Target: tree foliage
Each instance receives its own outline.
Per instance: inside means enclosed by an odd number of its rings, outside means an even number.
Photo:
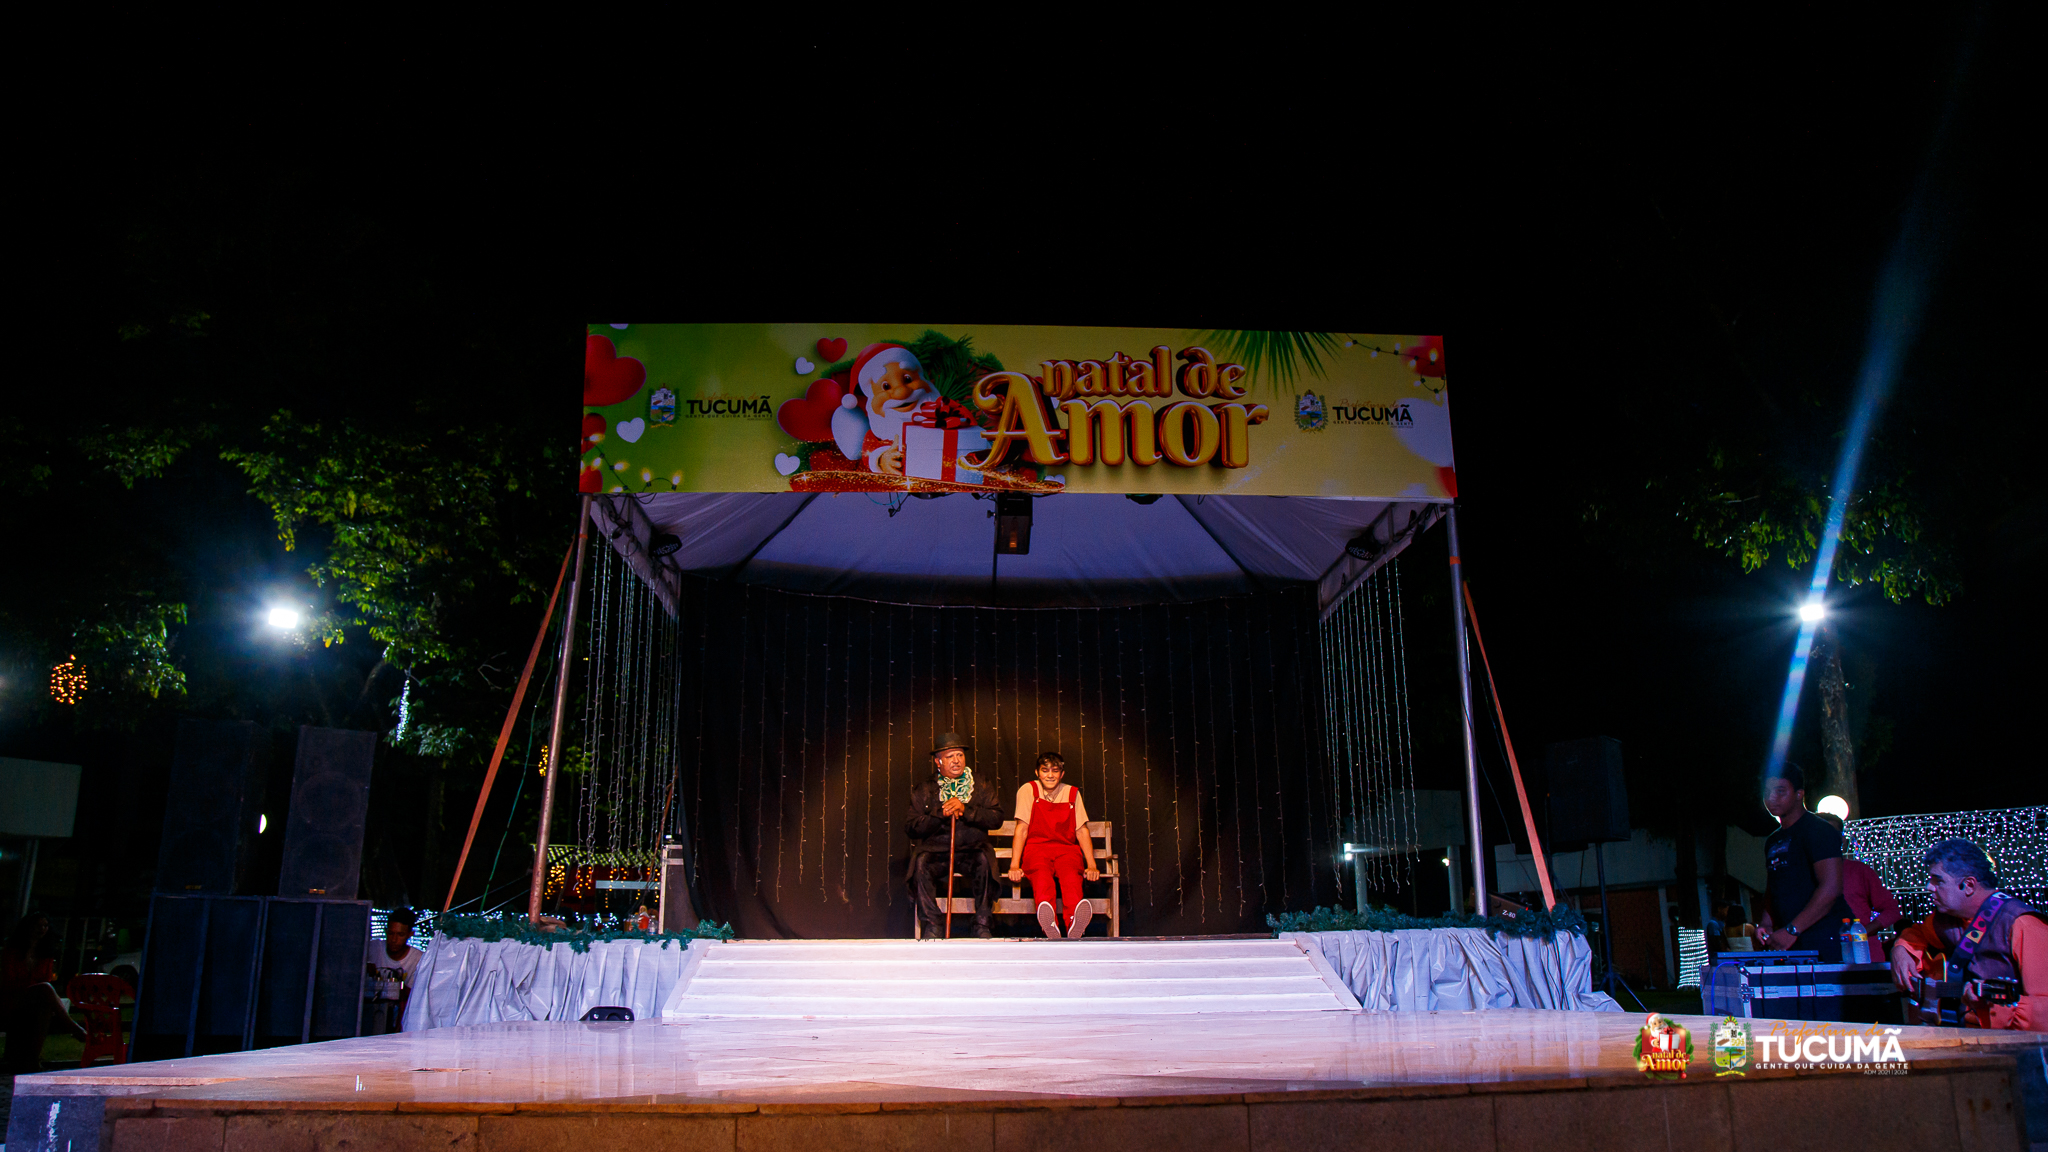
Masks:
[[[330,587],[342,610],[323,613],[316,623],[323,644],[341,643],[349,626],[364,626],[388,659],[406,668],[467,662],[475,643],[448,626],[455,606],[477,595],[493,575],[511,588],[511,602],[524,602],[543,591],[536,576],[546,564],[518,533],[520,515],[533,511],[549,450],[523,444],[500,428],[381,431],[352,420],[304,421],[282,410],[265,423],[257,447],[225,449],[222,455],[248,478],[250,494],[271,510],[281,542],[295,550],[309,526],[324,530],[327,540],[306,571],[319,586]]]
[[[1737,468],[1724,450],[1710,444],[1696,467],[1661,481],[1674,510],[1698,544],[1738,562],[1744,572],[1754,573],[1776,557],[1793,569],[1808,569],[1817,559],[1831,500],[1826,479],[1763,463]],[[1862,483],[1849,500],[1831,574],[1832,581],[1850,585],[1874,584],[1895,604],[1917,596],[1934,606],[1948,603],[1961,589],[1952,545],[1928,530],[1928,495],[1909,469]]]

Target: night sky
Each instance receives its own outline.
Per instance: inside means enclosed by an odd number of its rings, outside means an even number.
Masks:
[[[1836,591],[1868,815],[2048,803],[2037,740],[2044,505],[2036,451],[2041,372],[2020,350],[2040,297],[2026,262],[2041,246],[2012,7],[1929,16],[1657,29],[1292,29],[1230,38],[1230,52],[1123,87],[1082,58],[1005,60],[937,45],[792,43],[682,72],[463,52],[461,64],[350,31],[306,67],[142,68],[131,85],[59,107],[37,122],[37,244],[51,256],[31,360],[63,386],[40,405],[55,414],[98,390],[111,414],[196,405],[244,421],[274,409],[369,417],[429,399],[434,419],[486,418],[565,439],[586,321],[933,317],[942,321],[1443,332],[1452,371],[1464,552],[1510,725],[1526,763],[1549,741],[1600,733],[1623,740],[1636,822],[1667,832],[1696,819],[1763,822],[1735,786],[1763,764],[1807,575],[1777,561],[1750,575],[1643,510],[1645,483],[1729,429],[1822,476],[1837,452],[1880,273],[1915,203],[1933,224],[1927,308],[1879,433],[1954,555],[1962,593],[1949,605],[1891,604],[1870,587]],[[196,592],[184,649],[207,675],[204,707],[235,691],[276,694],[238,605],[301,569],[231,477],[195,472],[125,503],[10,513],[36,543],[15,568],[85,562],[130,522],[146,543],[121,562],[173,571]],[[112,328],[193,305],[215,317],[213,345],[172,372],[93,383],[65,372],[73,356],[104,368]],[[109,739],[24,722],[14,671],[2,703],[0,754],[78,761]],[[145,781],[104,827],[154,839]],[[1409,588],[1442,578],[1440,532],[1403,560]],[[1424,785],[1455,781],[1441,706]],[[1792,755],[1819,771],[1811,686]],[[504,622],[507,651],[529,642],[531,608]]]

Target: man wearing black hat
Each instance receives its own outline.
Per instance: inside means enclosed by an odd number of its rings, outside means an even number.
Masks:
[[[1004,821],[992,784],[976,780],[967,763],[965,740],[948,731],[932,751],[932,778],[914,787],[905,827],[914,844],[908,880],[925,937],[944,937],[944,921],[938,902],[948,889],[948,861],[959,878],[953,882],[953,895],[973,898],[976,937],[990,938],[994,897],[994,853],[987,836]]]

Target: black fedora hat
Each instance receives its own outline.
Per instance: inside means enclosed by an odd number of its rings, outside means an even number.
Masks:
[[[938,742],[931,751],[931,755],[935,757],[946,751],[954,749],[966,750],[969,746],[967,741],[954,732],[946,732],[940,738]]]

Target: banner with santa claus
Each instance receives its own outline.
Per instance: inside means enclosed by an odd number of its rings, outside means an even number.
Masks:
[[[1345,496],[1396,499],[1450,499],[1456,492],[1443,338],[1435,335],[916,324],[603,324],[588,325],[578,487],[585,492],[989,492]]]

